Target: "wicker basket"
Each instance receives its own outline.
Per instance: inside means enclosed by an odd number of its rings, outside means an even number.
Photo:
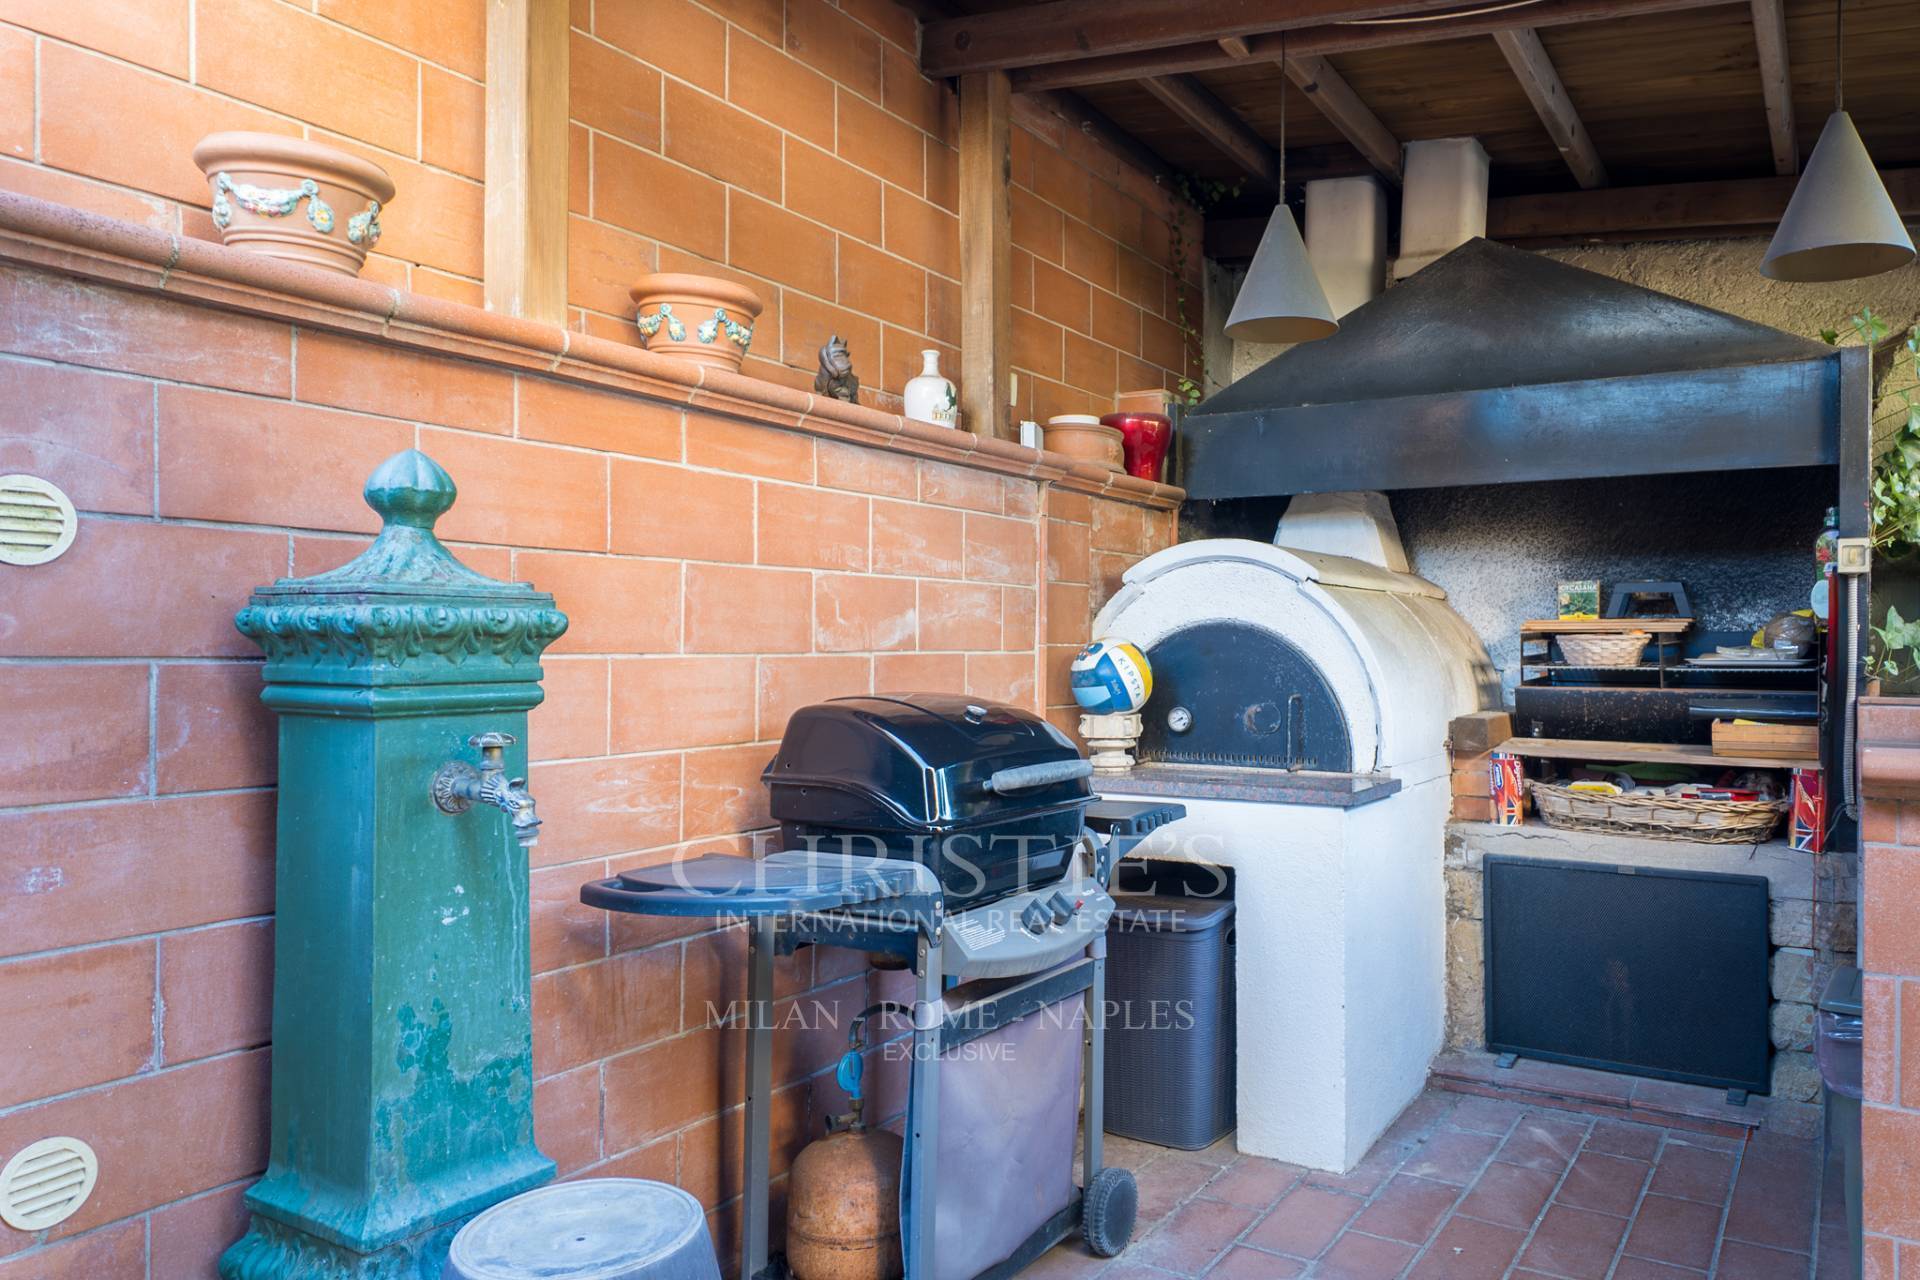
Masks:
[[[1710,843],[1758,843],[1768,839],[1789,807],[1788,801],[1728,801],[1686,800],[1664,795],[1604,794],[1573,791],[1564,786],[1528,778],[1526,786],[1533,796],[1536,813],[1550,826],[1568,830],[1629,834],[1655,838]]]
[[[1637,666],[1651,637],[1644,630],[1610,634],[1559,634],[1555,637],[1567,662],[1576,666],[1604,668]]]

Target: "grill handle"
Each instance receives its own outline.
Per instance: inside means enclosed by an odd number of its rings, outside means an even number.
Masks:
[[[1092,776],[1092,764],[1084,758],[1041,763],[1000,770],[991,775],[984,784],[986,790],[1002,795]]]

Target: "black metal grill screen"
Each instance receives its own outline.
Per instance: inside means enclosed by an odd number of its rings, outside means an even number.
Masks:
[[[1766,878],[1490,856],[1485,859],[1486,999],[1490,1050],[1668,1079],[1762,1092],[1768,1088],[1768,890]]]

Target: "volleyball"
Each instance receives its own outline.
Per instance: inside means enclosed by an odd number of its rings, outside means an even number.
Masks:
[[[1152,679],[1149,662],[1137,647],[1125,641],[1107,638],[1094,641],[1079,652],[1071,664],[1070,681],[1075,700],[1082,709],[1093,714],[1120,714],[1140,711],[1151,695]]]

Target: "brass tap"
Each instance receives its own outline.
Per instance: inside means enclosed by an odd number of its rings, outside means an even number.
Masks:
[[[470,736],[468,743],[482,754],[478,769],[464,761],[450,761],[442,765],[433,778],[432,792],[435,805],[447,814],[463,814],[476,802],[497,808],[510,817],[517,842],[525,849],[536,844],[541,821],[536,815],[534,798],[526,788],[524,778],[505,778],[504,748],[517,742],[515,736],[494,730]]]

